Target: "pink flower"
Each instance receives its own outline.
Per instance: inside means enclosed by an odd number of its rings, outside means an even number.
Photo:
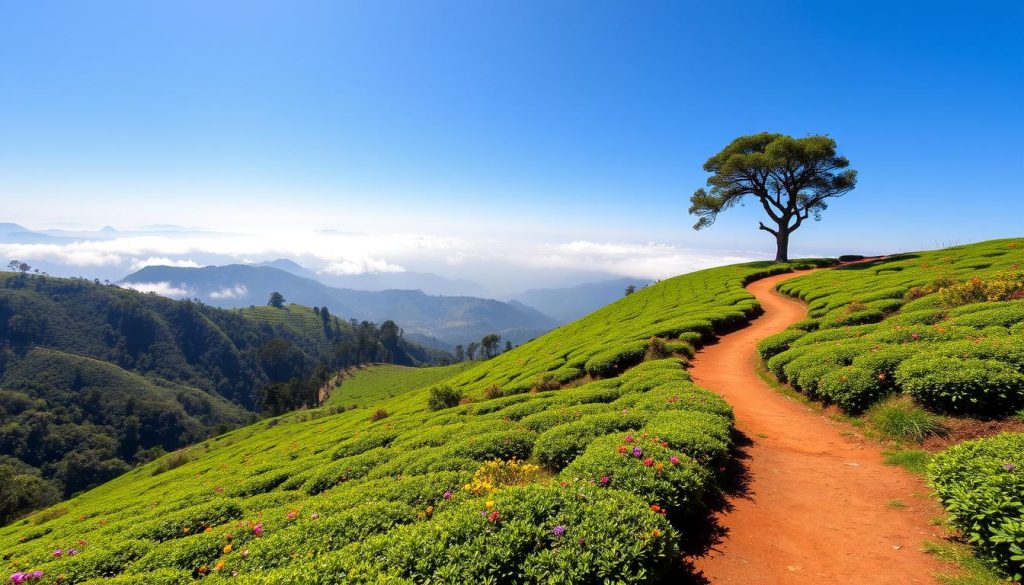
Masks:
[[[670,457],[670,463],[674,465],[678,465],[680,461],[678,457],[677,456],[674,456]]]
[[[451,490],[446,490],[443,495],[443,499],[447,500],[451,499],[453,494]]]
[[[606,485],[610,483],[610,477],[606,475],[604,475],[599,480],[602,485]]]
[[[651,466],[654,464],[654,460],[651,458],[646,458],[643,462],[644,465],[647,466]]]
[[[261,523],[256,523],[252,528],[252,533],[256,536],[261,536],[264,530],[263,524]]]
[[[497,521],[500,517],[500,513],[498,511],[494,511],[487,515],[487,520],[492,523]]]
[[[634,437],[631,435],[626,435],[624,439],[626,443],[630,443],[634,441]]]
[[[59,549],[54,550],[52,554],[54,558],[59,558],[61,557],[63,553],[62,549],[58,548]]]

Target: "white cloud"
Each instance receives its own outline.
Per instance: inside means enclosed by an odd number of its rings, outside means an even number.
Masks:
[[[200,264],[190,259],[181,259],[177,260],[165,257],[155,257],[151,256],[143,260],[135,259],[132,263],[131,270],[136,271],[149,266],[168,266],[175,267],[196,268],[200,267]]]
[[[45,261],[79,267],[90,267],[120,264],[124,259],[118,252],[107,249],[78,246],[78,242],[71,244],[0,244],[0,256],[10,258],[16,258],[28,261]]]
[[[399,265],[393,264],[381,259],[363,258],[352,259],[329,263],[320,273],[336,275],[356,275],[366,273],[389,273],[406,272],[405,268]]]
[[[651,242],[643,244],[578,240],[563,244],[542,246],[531,255],[519,257],[520,262],[525,265],[554,268],[581,269],[599,271],[624,276],[660,279],[715,266],[765,258],[762,254],[742,252],[698,250]]]
[[[122,283],[120,286],[142,292],[147,293],[151,292],[161,296],[178,299],[194,296],[191,290],[181,285],[175,286],[168,282],[164,281],[162,282],[136,283]]]
[[[382,233],[376,234],[318,231],[281,231],[267,233],[219,233],[194,231],[171,234],[125,233],[110,239],[38,244],[0,244],[0,258],[17,258],[28,262],[45,261],[76,267],[110,267],[128,272],[150,265],[197,267],[200,263],[259,262],[287,257],[323,274],[342,275],[403,272],[407,270],[439,270],[447,275],[459,265],[461,278],[479,278],[477,271],[485,274],[487,266],[509,265],[526,269],[560,269],[583,272],[601,272],[624,276],[658,279],[728,263],[768,258],[765,253],[730,250],[702,250],[655,242],[640,243],[581,239],[565,242],[545,242],[526,239],[477,239],[410,233]],[[243,294],[230,287],[218,292],[223,298]],[[186,291],[176,290],[172,294],[184,295]],[[523,282],[525,288],[533,283]]]
[[[245,296],[248,294],[248,288],[242,284],[237,284],[236,286],[224,288],[214,291],[209,294],[209,297],[213,299],[224,299],[237,298]]]

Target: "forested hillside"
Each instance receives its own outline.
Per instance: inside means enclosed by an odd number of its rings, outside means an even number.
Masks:
[[[9,273],[0,275],[0,484],[6,486],[0,508],[0,521],[28,508],[106,481],[136,464],[241,424],[264,412],[274,414],[317,402],[319,388],[326,382],[331,371],[361,363],[381,361],[409,365],[435,362],[445,356],[402,339],[397,324],[348,323],[322,311],[296,306],[230,312],[195,302],[173,300],[84,280]]]

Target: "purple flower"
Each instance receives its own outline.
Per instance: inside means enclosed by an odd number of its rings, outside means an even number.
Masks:
[[[67,555],[69,556],[73,556],[77,554],[77,549],[71,548],[70,547],[67,551]]]
[[[581,538],[580,538],[578,542],[579,546],[584,546],[586,543],[585,539]]]
[[[453,495],[451,491],[450,490],[446,490],[443,495],[443,499],[447,500],[451,499],[452,495]]]
[[[643,456],[641,455],[643,455],[641,448],[637,446],[633,448],[632,452],[633,456],[638,458]]]
[[[552,532],[556,537],[560,537],[564,535],[566,528],[562,525],[558,525],[553,528]]]
[[[1015,471],[1018,468],[1012,463],[1008,463],[1003,466],[1004,470],[1011,472]]]

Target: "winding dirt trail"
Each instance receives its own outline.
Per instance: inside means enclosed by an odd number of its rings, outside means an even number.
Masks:
[[[922,480],[899,468],[883,465],[880,447],[850,432],[850,426],[834,421],[770,388],[756,373],[756,342],[805,317],[805,305],[774,291],[776,283],[797,275],[786,274],[756,281],[746,288],[759,299],[765,313],[746,328],[722,337],[719,343],[707,347],[695,357],[690,373],[698,384],[720,394],[734,406],[738,430],[750,441],[740,452],[747,482],[742,494],[730,498],[724,511],[716,516],[723,534],[704,557],[690,559],[707,582],[746,584],[896,584],[936,583],[935,574],[949,568],[921,550],[923,541],[942,539],[942,529],[931,524],[930,519],[942,513]]]

